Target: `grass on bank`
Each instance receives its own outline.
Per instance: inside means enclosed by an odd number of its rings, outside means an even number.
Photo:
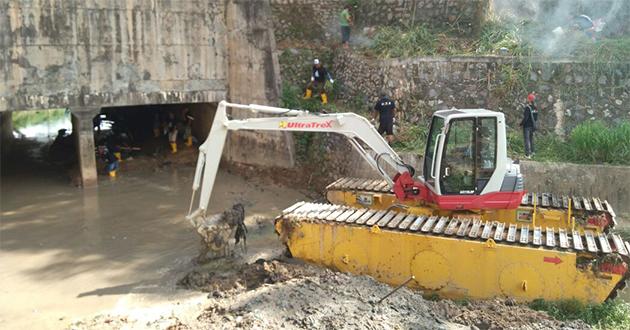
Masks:
[[[445,55],[497,55],[501,48],[507,48],[509,55],[520,57],[536,56],[547,57],[574,57],[583,61],[603,63],[626,61],[630,59],[630,37],[625,37],[604,38],[594,41],[587,37],[581,32],[568,32],[556,40],[552,38],[553,33],[549,28],[530,22],[512,22],[494,18],[483,23],[475,37],[464,37],[455,29],[434,28],[426,25],[404,26],[388,26],[380,27],[375,33],[370,44],[364,51],[381,58],[400,58],[418,56]]]
[[[529,304],[529,307],[535,310],[547,312],[551,316],[562,321],[581,320],[588,324],[600,329],[630,329],[630,304],[624,302],[620,300],[614,300],[606,302],[602,304],[586,304],[576,300],[567,300],[550,302],[542,300],[535,300]]]
[[[630,165],[630,122],[625,121],[614,125],[607,125],[600,121],[587,121],[572,129],[565,142],[553,133],[544,134],[536,133],[534,141],[535,145],[535,152],[534,159],[544,161],[555,161],[576,163],[595,164]],[[508,132],[508,150],[511,155],[524,156],[524,148],[522,132],[515,130]]]

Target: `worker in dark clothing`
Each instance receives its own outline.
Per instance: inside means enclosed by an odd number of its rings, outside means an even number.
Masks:
[[[106,167],[108,174],[111,178],[115,178],[116,176],[116,172],[119,167],[119,161],[112,151],[108,148],[106,146],[104,151],[103,156],[107,164],[107,167]]]
[[[524,107],[523,112],[523,117],[520,126],[523,127],[524,140],[525,152],[528,159],[534,154],[534,140],[533,138],[538,118],[538,109],[535,103],[536,97],[534,93],[530,93],[527,97],[527,103]]]
[[[320,93],[322,104],[327,104],[328,102],[326,91],[326,82],[329,81],[332,85],[334,82],[329,72],[323,66],[318,59],[314,59],[311,78],[306,90],[304,97],[304,99],[308,99],[312,97],[313,89],[315,89]]]
[[[396,109],[395,102],[387,97],[384,93],[376,104],[374,108],[374,120],[378,119],[379,123],[378,131],[381,135],[385,133],[386,140],[391,144],[394,138],[393,128],[394,124],[394,120],[396,113]]]

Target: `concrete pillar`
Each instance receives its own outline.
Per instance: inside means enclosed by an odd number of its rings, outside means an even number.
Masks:
[[[0,132],[1,136],[0,137],[2,146],[6,146],[10,143],[13,138],[13,129],[12,116],[12,112],[8,111],[0,112]]]
[[[228,0],[226,4],[226,21],[228,48],[228,74],[229,98],[231,102],[246,104],[253,103],[269,105],[277,105],[280,94],[280,74],[270,5],[269,0],[252,1],[246,0]],[[293,136],[287,132],[235,131],[229,133],[224,150],[224,158],[230,162],[254,165],[290,168],[294,166]],[[233,118],[238,119],[243,117],[244,112],[235,110],[232,114]],[[247,118],[252,116],[251,112],[246,114]]]
[[[93,118],[98,112],[99,108],[89,108],[85,109],[73,109],[72,114],[73,134],[75,135],[79,165],[81,176],[81,180],[83,188],[96,186],[97,182],[97,174],[95,152],[94,134],[93,127]]]

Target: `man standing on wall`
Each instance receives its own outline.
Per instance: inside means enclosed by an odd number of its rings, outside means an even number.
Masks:
[[[320,62],[319,59],[314,59],[313,64],[312,74],[303,99],[311,99],[313,92],[313,88],[320,93],[322,104],[327,104],[328,102],[326,91],[326,83],[328,80],[331,84],[335,83],[330,74],[326,69]]]
[[[342,43],[343,47],[347,49],[349,48],[350,28],[353,23],[352,18],[350,12],[351,5],[346,5],[340,14],[339,18],[341,29],[341,35]]]
[[[380,98],[377,102],[374,108],[374,120],[378,119],[379,123],[378,131],[381,135],[385,133],[387,142],[390,144],[392,143],[394,139],[393,130],[394,120],[396,113],[396,109],[395,102],[387,97],[386,93],[382,93]]]
[[[538,109],[535,104],[536,96],[532,91],[527,97],[527,103],[524,107],[522,120],[519,126],[523,127],[524,140],[525,154],[529,160],[534,153],[534,135],[538,118]]]

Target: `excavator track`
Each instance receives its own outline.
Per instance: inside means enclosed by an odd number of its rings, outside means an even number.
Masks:
[[[339,205],[299,202],[284,210],[276,220],[276,228],[294,256],[350,272],[371,275],[395,286],[405,281],[402,273],[409,272],[408,265],[424,261],[408,260],[413,256],[399,257],[410,252],[403,247],[409,244],[419,246],[419,257],[437,260],[425,260],[429,264],[418,266],[419,283],[419,288],[442,291],[448,296],[459,297],[461,292],[472,293],[475,299],[502,295],[519,297],[519,290],[513,291],[512,284],[522,283],[523,290],[527,291],[527,279],[520,279],[520,273],[529,273],[535,266],[538,271],[531,274],[533,287],[541,282],[562,286],[565,291],[543,290],[533,294],[521,294],[520,298],[526,300],[538,298],[580,298],[590,301],[601,301],[616,296],[618,290],[624,288],[628,276],[627,265],[630,261],[630,243],[626,242],[618,235],[587,230],[583,231],[538,227],[472,219],[417,215],[391,210],[376,210]],[[465,255],[447,254],[449,249],[484,250],[481,254],[473,254],[482,262],[491,254],[498,260],[486,261],[500,269],[499,258],[510,271],[499,273],[501,293],[488,289],[477,292],[474,287],[467,288],[465,278],[461,284],[451,277],[452,283],[433,279],[423,282],[422,276],[441,269],[449,269],[447,277],[458,270],[457,259],[465,263]],[[385,247],[398,250],[398,264],[389,265],[382,256],[363,253],[371,248],[360,245],[358,229],[364,235],[372,236],[368,242],[379,245],[375,238],[385,236]],[[560,274],[557,280],[552,273],[560,269],[576,273],[568,278],[574,283],[563,283]],[[583,292],[574,292],[569,288],[577,286],[590,286]],[[548,274],[542,273],[552,264],[558,266],[564,262],[563,268],[549,268]],[[370,262],[374,262],[379,265],[371,271]],[[468,269],[471,276],[480,269]],[[351,261],[353,254],[361,255]],[[492,281],[492,274],[484,281]],[[396,244],[397,240],[403,245]]]
[[[610,203],[606,200],[602,200],[596,197],[571,196],[548,193],[535,193],[529,192],[523,196],[521,203],[521,207],[537,207],[541,209],[545,209],[566,212],[570,209],[575,217],[581,217],[581,222],[585,224],[590,223],[593,225],[598,225],[606,231],[616,225],[616,215]],[[380,179],[350,178],[340,178],[326,187],[327,192],[349,192],[355,195],[363,193],[374,194],[384,194],[393,196],[393,192],[387,181]],[[335,203],[341,202],[336,200],[328,200]],[[602,220],[605,224],[601,225]]]

